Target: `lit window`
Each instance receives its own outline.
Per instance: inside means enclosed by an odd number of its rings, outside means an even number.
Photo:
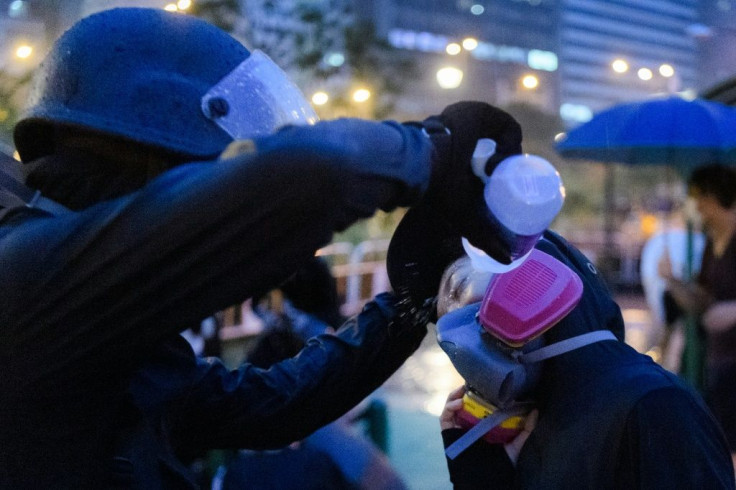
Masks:
[[[341,53],[330,53],[325,56],[325,61],[329,66],[338,67],[342,66],[345,61],[345,56]]]
[[[555,53],[543,50],[531,49],[527,55],[527,63],[530,68],[539,70],[550,71],[556,71],[558,67],[558,59]]]
[[[592,110],[588,106],[579,104],[565,103],[560,106],[560,115],[563,120],[578,122],[586,122],[593,118]]]
[[[28,3],[22,0],[14,0],[9,4],[8,9],[8,16],[12,18],[24,18],[28,16]]]
[[[481,15],[484,13],[485,9],[482,5],[478,4],[475,4],[471,6],[470,11],[473,15]]]

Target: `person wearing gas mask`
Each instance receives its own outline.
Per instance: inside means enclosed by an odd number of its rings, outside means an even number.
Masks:
[[[624,343],[624,325],[621,312],[593,264],[559,235],[545,230],[532,250],[512,267],[486,267],[473,249],[447,269],[439,291],[437,340],[466,382],[450,394],[440,420],[451,481],[456,489],[487,488],[596,488],[734,488],[734,472],[724,436],[700,397],[677,377]],[[418,206],[408,213],[395,232],[389,252],[389,267],[400,277],[403,263],[410,262],[416,270],[438,272],[427,263],[443,241],[416,241],[419,232],[431,224]],[[410,289],[421,296],[430,292],[409,281]],[[439,236],[443,235],[442,227],[433,227]],[[405,246],[413,240],[419,247]]]
[[[181,460],[211,448],[274,448],[304,437],[344,413],[387,379],[420,344],[434,305],[419,303],[403,289],[377,297],[335,334],[313,338],[297,356],[264,370],[246,364],[230,372],[217,359],[198,360],[179,332],[222,309],[276,287],[331,239],[332,233],[380,209],[441,202],[436,219],[504,263],[512,258],[506,238],[489,230],[481,207],[482,189],[469,164],[477,139],[490,138],[498,142],[498,153],[519,153],[521,130],[511,116],[484,103],[455,104],[425,123],[370,122],[352,119],[318,122],[300,93],[264,54],[251,52],[223,31],[192,17],[151,9],[116,9],[95,14],[75,24],[52,47],[39,71],[28,109],[13,133],[26,174],[25,185],[0,171],[0,464],[0,488],[190,488],[195,485]]]

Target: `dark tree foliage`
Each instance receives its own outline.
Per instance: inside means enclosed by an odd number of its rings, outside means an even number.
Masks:
[[[8,153],[12,148],[12,130],[18,118],[24,102],[33,72],[30,70],[20,75],[12,74],[4,70],[0,70],[0,151]]]
[[[231,32],[237,27],[238,20],[241,15],[240,3],[236,0],[198,0],[193,2],[189,12],[193,15],[203,19],[221,28],[226,31]]]

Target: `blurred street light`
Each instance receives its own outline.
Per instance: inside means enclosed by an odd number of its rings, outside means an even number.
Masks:
[[[625,73],[629,68],[628,64],[625,60],[621,59],[617,59],[612,62],[611,66],[613,70],[617,73]]]
[[[647,81],[652,79],[653,77],[653,72],[648,68],[642,67],[644,68],[640,68],[637,72],[637,76],[642,80]]]
[[[326,104],[329,100],[329,96],[326,92],[322,91],[318,91],[312,95],[311,101],[316,105],[320,106]]]
[[[331,89],[317,90],[311,93],[310,101],[319,115],[321,119],[328,120],[343,117],[358,117],[368,119],[372,118],[374,109],[373,99],[375,94],[365,86],[359,86],[358,88],[350,89],[346,87],[334,87]]]
[[[189,9],[192,5],[192,0],[177,0],[176,3],[169,3],[164,6],[164,10],[174,12],[184,12]]]
[[[669,63],[663,63],[656,67],[656,73],[667,82],[663,84],[658,83],[652,86],[652,90],[661,89],[665,89],[669,93],[675,93],[680,91],[681,80],[677,71],[673,65]],[[649,82],[655,80],[655,73],[654,69],[646,66],[641,66],[636,69],[636,74],[639,79],[645,82]],[[625,60],[620,58],[615,60],[610,64],[613,71],[620,75],[626,73],[630,68],[629,63]]]
[[[470,51],[472,51],[477,48],[478,44],[478,43],[477,39],[470,37],[466,38],[462,41],[462,46],[465,50]]]
[[[521,82],[522,85],[525,89],[532,90],[536,89],[539,85],[539,79],[534,75],[530,74],[522,77]]]
[[[675,72],[674,67],[673,69],[672,65],[667,64],[664,64],[660,65],[659,70],[660,75],[666,78],[670,78],[670,77],[674,76]]]
[[[354,91],[352,97],[353,101],[359,103],[366,102],[371,96],[370,90],[363,88],[361,88]]]
[[[447,45],[445,50],[448,54],[453,56],[458,54],[460,53],[462,49],[460,45],[456,43],[451,43]]]
[[[463,71],[455,67],[448,66],[442,68],[437,71],[436,76],[437,81],[440,87],[444,89],[455,89],[461,85],[463,77]]]
[[[20,59],[26,59],[30,57],[33,52],[33,47],[27,44],[21,44],[16,48],[15,52],[15,56]]]

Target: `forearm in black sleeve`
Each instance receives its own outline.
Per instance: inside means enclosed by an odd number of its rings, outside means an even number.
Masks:
[[[233,447],[260,448],[279,447],[302,438],[351,409],[384,382],[417,349],[426,333],[426,324],[421,322],[404,323],[397,318],[396,299],[391,293],[384,293],[368,304],[360,314],[349,321],[333,335],[322,335],[311,339],[297,357],[279,362],[266,371],[246,364],[235,371],[228,371],[219,363],[202,364],[199,378],[184,401],[177,405],[178,421],[176,425],[183,431],[182,440],[195,447]],[[195,431],[193,427],[203,427],[202,431]]]
[[[55,216],[26,215],[0,226],[0,319],[4,325],[0,342],[12,361],[10,368],[25,372],[27,381],[72,365],[91,369],[102,364],[125,363],[141,354],[142,350],[164,336],[181,329],[218,310],[276,286],[332,237],[332,233],[379,209],[410,204],[420,196],[429,179],[429,141],[417,130],[399,125],[352,121],[332,121],[310,128],[290,128],[256,142],[257,151],[224,161],[187,164],[169,171],[134,193],[78,212]]]

